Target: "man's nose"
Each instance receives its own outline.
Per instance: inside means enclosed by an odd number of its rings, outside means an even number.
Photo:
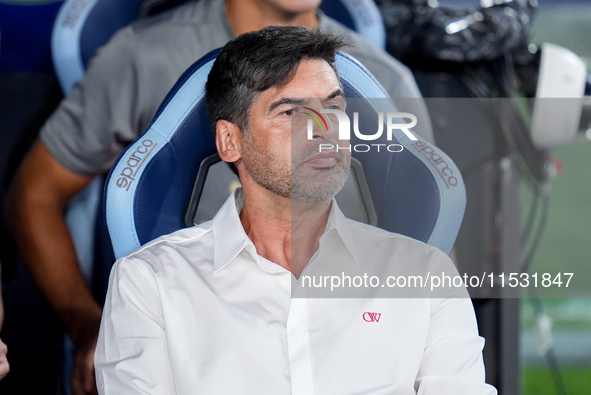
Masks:
[[[322,110],[322,112],[327,122],[327,129],[324,137],[328,139],[332,139],[336,141],[342,139],[342,138],[347,139],[350,132],[350,123],[349,119],[347,115],[344,111],[329,109]]]
[[[316,109],[311,107],[304,107],[303,113],[308,117],[306,127],[308,140],[326,138],[329,130],[329,128],[334,128],[331,123],[331,122],[325,114],[321,114],[322,109],[321,107]]]

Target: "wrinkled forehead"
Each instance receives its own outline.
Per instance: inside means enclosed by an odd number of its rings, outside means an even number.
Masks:
[[[343,91],[342,86],[337,74],[330,65],[326,61],[319,59],[304,59],[300,63],[291,79],[285,84],[279,87],[274,87],[264,91],[260,98],[267,102],[270,107],[278,98],[283,98],[292,100],[293,102],[311,99],[324,99],[341,95]]]

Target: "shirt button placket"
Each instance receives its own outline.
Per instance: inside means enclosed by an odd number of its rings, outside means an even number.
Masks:
[[[287,323],[287,338],[290,367],[292,395],[308,395],[314,393],[313,388],[312,360],[310,348],[309,329],[309,302],[307,298],[296,297],[291,299]]]

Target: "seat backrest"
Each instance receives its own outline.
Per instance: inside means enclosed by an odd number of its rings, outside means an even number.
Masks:
[[[205,56],[188,69],[173,88],[161,106],[148,131],[132,145],[120,158],[110,174],[106,189],[106,219],[115,254],[118,259],[161,235],[175,231],[185,226],[184,218],[190,203],[198,172],[216,150],[207,122],[204,100],[204,84],[217,54],[217,50]],[[362,179],[366,182],[371,200],[370,204],[377,215],[377,225],[388,230],[404,234],[438,247],[447,253],[451,251],[461,223],[465,206],[465,191],[460,172],[451,159],[437,148],[421,140],[412,141],[400,130],[393,130],[393,141],[376,141],[375,143],[401,144],[404,148],[401,152],[393,153],[383,150],[379,153],[352,152],[354,157],[362,164]],[[347,111],[360,111],[377,112],[396,112],[396,107],[374,77],[356,60],[345,54],[338,54],[336,63],[348,102],[368,98],[376,98],[355,106],[348,106]],[[352,136],[351,145],[367,143]]]
[[[65,0],[56,19],[52,34],[52,55],[55,69],[64,93],[68,93],[76,81],[84,75],[88,63],[99,47],[105,44],[116,31],[137,19],[157,13],[189,0]],[[385,48],[385,27],[378,9],[373,0],[324,0],[321,5],[323,12],[356,31],[378,47]]]
[[[68,93],[76,82],[85,74],[87,65],[97,49],[108,41],[117,30],[127,25],[138,17],[138,13],[141,3],[145,0],[88,0],[84,1],[72,0],[65,0],[57,16],[52,33],[52,56],[55,70],[64,93]]]

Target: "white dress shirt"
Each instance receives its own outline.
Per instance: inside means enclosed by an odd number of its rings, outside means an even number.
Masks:
[[[97,384],[100,394],[273,394],[295,394],[493,395],[497,391],[485,383],[482,356],[484,341],[478,334],[470,298],[292,298],[295,279],[289,271],[257,254],[255,247],[244,231],[239,218],[243,196],[239,190],[226,201],[212,221],[159,238],[116,262],[111,274],[95,358]],[[417,241],[346,219],[333,201],[326,229],[320,241],[319,252],[337,244],[347,246],[339,260],[364,263],[369,256],[384,255],[395,265],[413,265],[427,262],[431,265],[451,265],[448,257],[440,251]],[[300,278],[323,264],[318,260],[323,254],[315,254]],[[362,240],[369,235],[380,240],[374,245],[352,245],[355,240]]]

